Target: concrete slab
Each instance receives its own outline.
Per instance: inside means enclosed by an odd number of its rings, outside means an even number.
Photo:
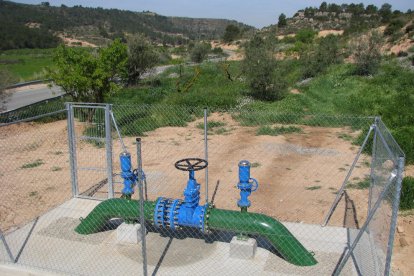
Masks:
[[[229,253],[231,258],[248,259],[254,258],[256,251],[257,247],[257,243],[255,239],[249,238],[245,240],[241,240],[236,236],[234,236],[231,241],[230,244],[230,249]]]
[[[116,230],[117,238],[117,242],[120,243],[138,244],[142,240],[141,225],[139,224],[134,224],[122,223],[122,224],[118,226]]]
[[[269,244],[262,240],[257,239],[257,248],[254,258],[246,259],[231,258],[229,253],[231,236],[223,232],[215,233],[211,236],[203,236],[194,232],[172,236],[165,233],[147,232],[147,254],[149,275],[155,272],[159,275],[183,275],[194,274],[211,275],[224,274],[251,275],[330,275],[341,256],[348,240],[346,229],[335,227],[321,227],[317,225],[310,225],[290,223],[284,223],[289,230],[304,244],[307,249],[313,251],[319,264],[311,267],[298,267],[287,262],[278,256],[276,252],[269,250]],[[21,228],[5,234],[6,239],[9,243],[15,256],[19,255],[16,269],[24,267],[44,269],[49,272],[74,275],[113,275],[142,274],[142,251],[141,244],[117,244],[116,228],[120,223],[116,220],[108,224],[102,232],[90,235],[80,235],[74,232],[81,216],[85,217],[100,201],[81,199],[72,199],[46,213],[37,220]],[[14,266],[9,261],[5,247],[0,242],[0,263]],[[357,275],[354,267],[350,261],[345,268],[344,275]]]

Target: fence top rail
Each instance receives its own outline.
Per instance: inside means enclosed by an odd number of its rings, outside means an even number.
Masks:
[[[78,106],[91,106],[96,107],[101,106],[103,107],[109,105],[113,105],[109,103],[98,103],[82,102],[65,102],[65,104],[67,104],[75,106],[75,105]]]

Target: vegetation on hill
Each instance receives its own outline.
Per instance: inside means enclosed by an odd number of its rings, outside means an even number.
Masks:
[[[297,33],[300,29],[309,28],[316,30],[325,30],[329,29],[340,30],[345,30],[345,34],[351,34],[357,32],[362,32],[379,26],[382,24],[387,24],[394,20],[403,21],[413,12],[409,9],[405,14],[398,10],[392,10],[392,6],[386,3],[379,7],[371,4],[366,6],[362,3],[356,4],[342,4],[340,5],[333,3],[322,2],[319,7],[307,7],[299,11],[291,18],[286,18],[284,14],[279,15],[279,21],[277,25],[271,25],[268,29],[272,31],[276,31],[280,34],[284,34]]]
[[[100,45],[106,44],[111,40],[118,38],[124,39],[127,34],[142,33],[155,42],[174,45],[186,44],[189,40],[200,39],[210,39],[219,38],[224,34],[226,26],[231,24],[242,29],[252,29],[252,27],[234,21],[222,19],[203,19],[172,17],[168,17],[149,12],[136,12],[113,9],[89,8],[80,6],[68,7],[64,5],[55,7],[46,4],[36,5],[19,4],[7,1],[0,1],[0,35],[7,38],[6,42],[3,38],[0,44],[0,50],[22,48],[46,48],[55,47],[59,41],[55,34],[60,33],[70,37],[76,37]]]

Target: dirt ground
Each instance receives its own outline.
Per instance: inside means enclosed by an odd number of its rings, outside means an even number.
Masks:
[[[329,209],[358,149],[350,140],[358,134],[349,128],[336,128],[301,126],[301,132],[276,136],[256,135],[258,127],[242,127],[227,114],[213,114],[208,119],[221,122],[223,126],[209,130],[209,200],[213,199],[217,208],[238,210],[237,203],[239,192],[236,187],[238,179],[238,162],[246,158],[252,163],[251,176],[259,181],[258,189],[250,198],[252,205],[249,211],[263,213],[283,221],[312,224],[320,224]],[[1,128],[0,137],[0,187],[3,192],[0,196],[0,218],[2,231],[9,231],[71,198],[70,170],[67,141],[66,120],[45,124],[25,123]],[[147,177],[149,199],[154,200],[160,196],[181,198],[188,177],[186,173],[175,169],[173,165],[177,160],[188,157],[204,157],[203,130],[198,127],[200,118],[184,127],[164,127],[147,133],[142,139],[143,167]],[[84,123],[76,122],[78,166],[83,169],[78,171],[79,189],[82,194],[98,186],[92,196],[104,198],[107,194],[107,186],[98,184],[106,178],[105,161],[105,149],[83,140]],[[331,219],[329,225],[357,228],[364,222],[367,211],[367,189],[348,189],[347,196],[343,197]],[[410,261],[414,248],[414,229],[413,214],[399,218],[400,231],[396,236],[394,251],[394,270],[408,275],[413,269]],[[352,183],[364,180],[369,173],[369,156],[363,156],[350,179]],[[118,154],[122,151],[120,142],[113,140],[113,160],[115,172],[119,172]],[[196,177],[201,186],[201,199],[205,199],[205,171],[196,172]],[[124,142],[135,160],[135,137],[125,137]],[[115,176],[116,197],[122,188],[120,176]],[[409,245],[401,245],[400,237],[404,238]]]

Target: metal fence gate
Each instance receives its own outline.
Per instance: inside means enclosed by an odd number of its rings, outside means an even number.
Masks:
[[[72,192],[74,197],[83,198],[97,198],[102,199],[114,197],[112,166],[112,143],[111,104],[90,104],[68,103],[66,105],[68,113],[67,119],[68,127],[68,133],[71,173]],[[88,144],[94,147],[87,147]],[[105,148],[104,152],[101,148]]]

